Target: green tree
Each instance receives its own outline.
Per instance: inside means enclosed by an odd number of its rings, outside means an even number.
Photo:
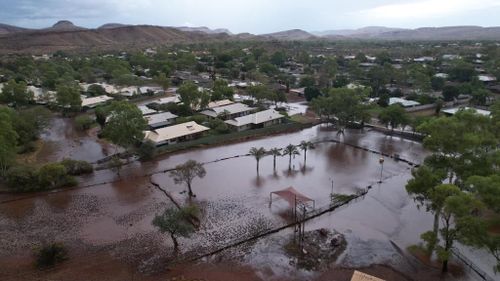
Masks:
[[[90,96],[97,96],[106,95],[107,93],[103,87],[101,85],[97,84],[93,84],[88,87],[87,92]]]
[[[121,146],[126,149],[128,149],[137,144],[141,143],[144,139],[144,131],[147,127],[147,121],[143,118],[142,113],[137,107],[137,106],[126,101],[113,101],[109,107],[109,112],[110,112],[108,121],[102,132],[105,137],[115,144]]]
[[[82,101],[81,102],[80,90],[79,86],[75,83],[71,82],[64,82],[66,83],[61,83],[56,86],[56,100],[58,105],[62,108],[64,112],[76,112],[80,110]]]
[[[410,123],[409,117],[403,107],[397,104],[394,104],[382,109],[382,110],[378,116],[381,122],[388,127],[390,126],[392,132],[396,128],[402,125],[403,129],[403,131],[406,125]]]
[[[200,102],[201,95],[199,91],[198,90],[198,86],[192,82],[186,82],[181,85],[177,91],[180,95],[180,99],[184,105],[188,106],[189,108],[193,109],[199,106]]]
[[[211,100],[214,101],[226,99],[228,99],[232,100],[234,95],[234,91],[233,88],[229,87],[226,80],[217,79],[214,83],[213,90],[213,92],[211,96]]]
[[[154,78],[155,83],[156,83],[161,87],[162,87],[164,93],[166,92],[170,85],[170,80],[166,75],[165,73],[161,72]]]
[[[313,99],[318,97],[322,95],[321,94],[320,90],[315,87],[306,87],[304,90],[304,95],[307,101],[312,101]]]
[[[16,150],[18,135],[13,127],[12,121],[12,117],[13,113],[11,109],[0,105],[0,176],[4,176],[10,166],[15,162]]]
[[[166,210],[160,215],[156,215],[153,220],[152,224],[160,229],[160,232],[169,234],[174,244],[174,251],[177,252],[178,251],[179,243],[176,237],[189,237],[195,230],[194,226],[190,223],[189,218],[194,215],[198,214],[198,209],[193,206],[192,206],[179,209],[175,208],[170,208]]]
[[[21,106],[29,104],[33,101],[33,92],[27,90],[27,84],[23,81],[17,82],[14,80],[9,80],[4,86],[0,95],[0,101],[7,103],[11,103],[15,106]]]
[[[304,157],[304,167],[306,164],[307,151],[315,148],[315,147],[313,143],[309,141],[302,141],[299,145],[299,147],[302,151],[303,149]]]
[[[67,171],[64,165],[57,163],[50,163],[52,164],[47,164],[41,167],[38,172],[38,182],[41,188],[46,189],[52,189],[74,184],[74,179],[68,175]]]
[[[289,157],[289,172],[291,169],[291,164],[292,156],[300,155],[300,153],[296,146],[292,144],[288,144],[284,149],[282,154],[283,156],[288,155]]]
[[[267,151],[262,147],[259,148],[253,147],[249,150],[249,155],[253,156],[255,158],[257,165],[257,174],[259,174],[259,165],[260,159],[261,159],[266,155]]]
[[[276,157],[283,155],[281,153],[282,149],[278,148],[273,148],[269,150],[269,152],[273,157],[273,170],[276,171]]]
[[[145,140],[147,141],[142,142],[137,151],[139,156],[141,160],[151,160],[154,156],[156,153],[156,146],[152,141],[148,140]]]
[[[188,188],[188,193],[191,198],[194,194],[192,191],[192,181],[197,177],[202,178],[206,175],[206,171],[202,164],[197,162],[194,160],[189,160],[183,164],[177,165],[174,170],[170,172],[170,178],[171,176],[176,184],[180,184],[185,183]]]

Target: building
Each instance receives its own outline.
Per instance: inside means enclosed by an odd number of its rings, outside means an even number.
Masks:
[[[92,97],[88,97],[82,98],[82,105],[81,103],[82,108],[86,108],[89,109],[94,108],[100,105],[104,104],[113,99],[114,98],[105,95],[101,95],[101,96]]]
[[[400,98],[395,97],[391,97],[389,100],[389,105],[398,104],[406,108],[410,107],[414,107],[420,105],[420,103],[412,100],[408,100]]]
[[[295,94],[300,97],[304,97],[305,93],[305,87],[301,88],[291,89],[288,91],[293,94]]]
[[[143,116],[151,115],[156,113],[159,112],[150,108],[145,105],[141,105],[137,107],[141,110]]]
[[[175,121],[178,116],[169,112],[162,112],[164,113],[160,113],[149,115],[144,117],[148,123],[149,127],[152,129],[154,129],[167,126],[171,124],[175,123]]]
[[[201,125],[200,125],[193,121],[185,123],[171,126],[155,130],[145,132],[145,140],[149,140],[153,142],[157,146],[167,145],[190,140],[200,137],[204,132],[210,129]]]
[[[283,115],[273,109],[266,110],[255,113],[248,115],[235,118],[234,119],[225,121],[225,123],[229,125],[233,130],[238,131],[243,131],[247,130],[252,129],[262,128],[281,123],[284,117]]]
[[[456,107],[454,108],[442,109],[441,112],[447,115],[452,116],[450,115],[455,115],[458,111],[463,110],[473,110],[478,114],[485,116],[490,116],[491,114],[491,112],[487,110],[477,109],[478,108],[464,107]]]
[[[362,272],[358,271],[355,270],[351,279],[351,281],[384,281],[384,280],[367,274]]]
[[[434,57],[424,56],[425,57],[414,58],[413,61],[415,62],[419,62],[423,63],[427,62],[431,62],[435,61],[435,58]]]
[[[225,120],[243,116],[247,115],[255,111],[255,108],[250,107],[245,104],[239,103],[233,103],[227,105],[210,108],[202,111],[199,113],[207,116],[211,118],[220,118]]]

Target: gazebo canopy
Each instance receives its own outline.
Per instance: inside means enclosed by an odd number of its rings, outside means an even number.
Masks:
[[[270,196],[273,194],[275,194],[286,200],[291,206],[296,206],[294,205],[298,202],[305,204],[308,202],[313,202],[314,204],[314,200],[302,194],[298,191],[292,187],[289,187],[282,190],[271,192]],[[271,197],[271,201],[272,201],[272,197]]]

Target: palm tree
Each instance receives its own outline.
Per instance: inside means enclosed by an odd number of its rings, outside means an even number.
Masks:
[[[267,152],[266,151],[263,147],[258,148],[254,147],[252,147],[249,152],[249,154],[255,158],[257,163],[257,174],[259,174],[259,165],[260,159],[264,157],[265,156]]]
[[[304,166],[305,166],[307,154],[307,150],[309,149],[313,149],[315,148],[313,143],[309,141],[302,141],[299,145],[300,149],[304,151]]]
[[[273,157],[273,166],[275,172],[276,169],[276,158],[277,156],[281,156],[282,155],[281,150],[283,149],[277,148],[273,148],[269,150],[269,152]]]
[[[288,155],[289,157],[289,170],[291,170],[291,162],[292,156],[299,155],[300,155],[300,153],[297,148],[297,147],[291,144],[290,144],[285,147],[285,148],[282,155]]]

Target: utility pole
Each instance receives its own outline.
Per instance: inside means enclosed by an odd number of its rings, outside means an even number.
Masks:
[[[380,178],[378,183],[382,183],[383,167],[383,166],[385,159],[382,157],[380,157],[379,160],[379,162],[381,166],[380,174]]]

